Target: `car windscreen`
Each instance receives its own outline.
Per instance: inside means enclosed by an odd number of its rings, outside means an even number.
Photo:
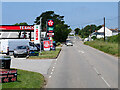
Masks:
[[[28,47],[24,46],[17,46],[17,49],[26,49]]]

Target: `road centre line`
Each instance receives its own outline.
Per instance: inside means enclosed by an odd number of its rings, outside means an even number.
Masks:
[[[52,69],[52,73],[54,70],[55,69]]]
[[[96,68],[94,68],[94,69],[99,76],[100,74]]]
[[[103,78],[96,68],[94,68],[95,71],[102,79],[107,85],[109,87],[110,87],[109,83]]]
[[[108,86],[109,87],[111,87],[106,80],[102,77],[101,77],[103,80]]]
[[[53,72],[50,73],[53,74]]]
[[[51,78],[51,76],[48,77]]]
[[[80,51],[80,50],[77,52],[86,53],[84,51]]]

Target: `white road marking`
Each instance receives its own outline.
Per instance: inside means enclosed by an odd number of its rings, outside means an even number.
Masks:
[[[55,69],[52,69],[52,73],[54,70]]]
[[[56,60],[57,62],[57,59]]]
[[[84,53],[86,53],[84,51],[80,51],[80,50],[77,52]]]
[[[94,69],[98,75],[99,74],[100,74],[95,67]]]
[[[102,77],[101,77],[103,80],[108,86],[109,87],[111,87],[106,80]]]
[[[50,73],[53,74],[53,72]]]
[[[51,76],[48,77],[51,78]]]
[[[54,66],[53,69],[55,68]]]

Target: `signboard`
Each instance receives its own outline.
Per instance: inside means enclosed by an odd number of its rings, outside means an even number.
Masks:
[[[54,20],[50,19],[48,20],[47,21],[47,37],[53,37],[54,35]]]
[[[40,25],[34,25],[34,42],[35,44],[39,44],[40,42]]]
[[[45,38],[46,34],[46,32],[41,32],[41,37],[44,38]]]
[[[48,40],[44,41],[43,42],[45,52],[46,51],[50,51],[50,41]]]
[[[54,37],[54,33],[47,33],[47,37]]]
[[[4,71],[0,71],[0,83],[4,83],[13,82],[17,81],[17,70],[15,69],[10,69],[12,70]]]
[[[48,22],[47,23],[48,27],[54,27],[54,20],[50,19],[46,21]]]
[[[54,27],[48,27],[47,30],[49,31],[53,31],[54,29]]]
[[[50,48],[54,47],[53,46],[53,40],[50,40]]]
[[[11,31],[9,30],[15,31],[13,30],[17,31],[15,30],[22,30],[20,31],[25,30],[34,30],[34,26],[33,25],[25,26],[16,26],[10,25],[12,26],[8,25],[2,25],[4,26],[0,26],[0,30],[8,31],[6,30]]]

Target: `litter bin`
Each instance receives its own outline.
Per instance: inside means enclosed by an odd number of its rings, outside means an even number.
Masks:
[[[8,56],[0,56],[0,69],[10,69],[11,58]]]

